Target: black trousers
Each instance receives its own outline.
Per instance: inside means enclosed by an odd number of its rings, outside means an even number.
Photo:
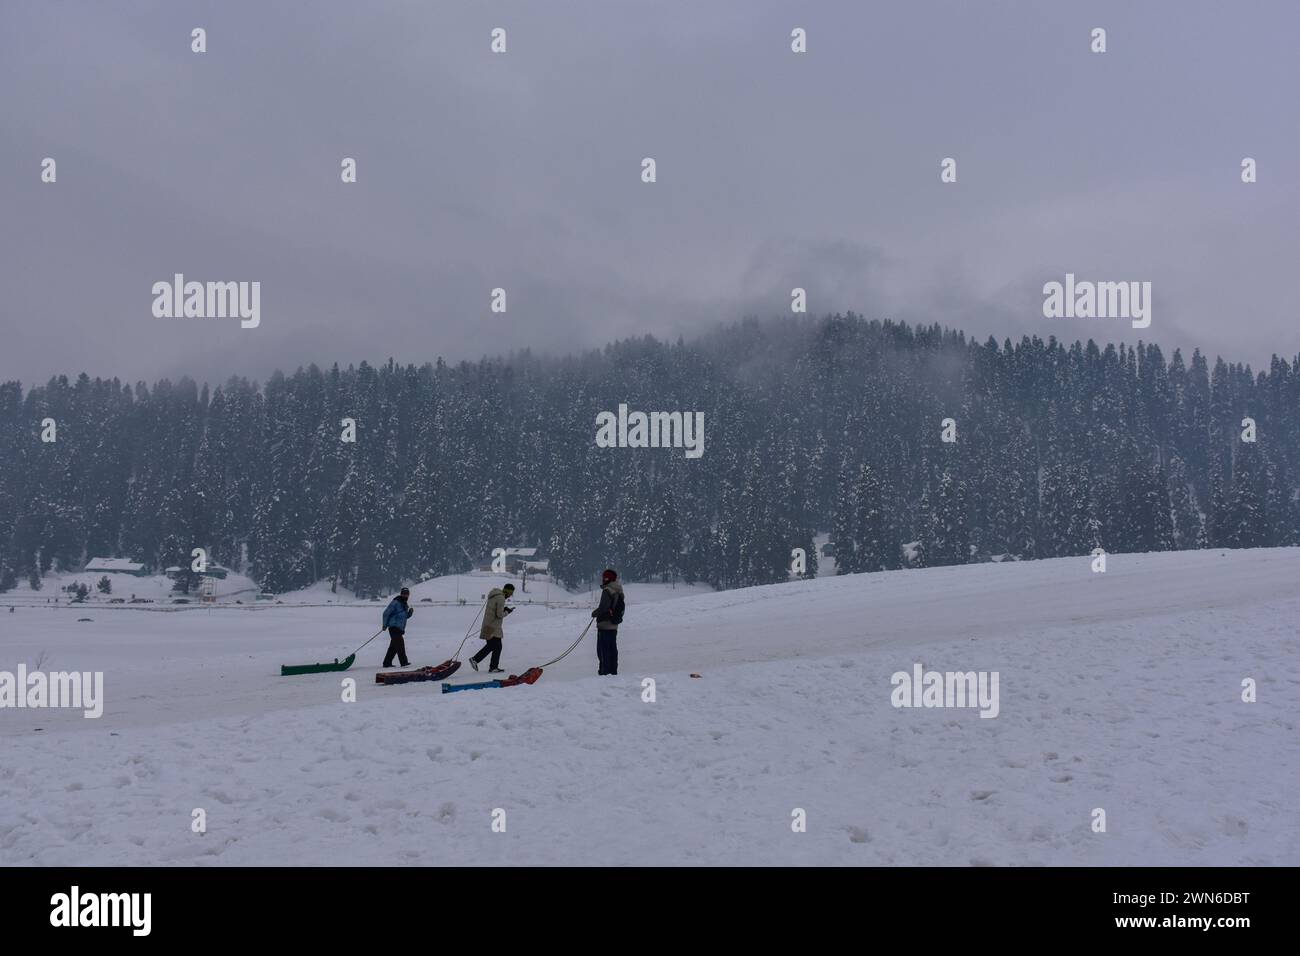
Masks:
[[[492,638],[486,640],[484,647],[476,654],[472,658],[476,663],[481,661],[491,652],[491,657],[490,668],[498,668],[499,666],[502,649],[502,638]]]
[[[597,639],[598,675],[617,675],[618,671],[617,629],[612,630],[598,630]]]
[[[383,663],[383,667],[391,667],[395,655],[400,662],[403,667],[409,666],[404,643],[404,631],[396,627],[389,627],[390,643]]]

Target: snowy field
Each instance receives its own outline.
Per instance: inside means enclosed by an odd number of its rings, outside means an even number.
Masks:
[[[382,605],[320,607],[304,599],[252,610],[231,605],[171,612],[99,607],[0,606],[0,668],[104,671],[106,703],[97,721],[70,710],[0,709],[0,865],[369,864],[1300,865],[1298,716],[1300,712],[1300,549],[1111,556],[1106,574],[1092,574],[1086,558],[848,576],[726,592],[628,584],[619,678],[597,678],[592,637],[533,686],[442,694],[437,684],[374,685],[387,638],[373,641],[350,672],[280,678],[279,665],[340,658],[378,629]],[[455,651],[489,579],[428,581],[416,587],[408,647],[414,664],[438,663]],[[919,662],[928,669],[999,672],[1000,712],[892,707],[890,676]],[[589,619],[583,609],[523,605],[507,622],[503,666],[514,673],[557,655]],[[470,593],[467,606],[419,604],[454,584]],[[1258,703],[1241,702],[1242,679],[1258,682]],[[190,832],[193,809],[206,810],[207,833]],[[343,703],[341,680],[356,678],[357,702]],[[1091,831],[1093,808],[1106,810],[1107,833]],[[793,809],[806,810],[807,832],[791,832]],[[655,703],[641,699],[646,676],[658,682]],[[506,811],[506,832],[491,829],[496,808]],[[452,682],[475,679],[466,665]]]

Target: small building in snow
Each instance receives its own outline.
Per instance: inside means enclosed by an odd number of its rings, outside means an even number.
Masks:
[[[521,573],[528,565],[535,563],[538,549],[534,547],[511,547],[504,549],[504,569],[506,573],[513,574]],[[475,564],[479,571],[494,571],[498,570],[493,564],[500,559],[500,554],[490,554]]]
[[[97,557],[90,560],[83,569],[90,573],[106,573],[127,574],[138,577],[144,577],[148,575],[144,564],[121,558],[111,558]]]

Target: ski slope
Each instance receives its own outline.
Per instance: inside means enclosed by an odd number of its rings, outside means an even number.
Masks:
[[[1093,574],[1088,557],[858,575],[723,592],[628,584],[619,678],[597,678],[592,637],[533,686],[443,695],[433,684],[374,685],[387,638],[370,643],[350,672],[280,678],[278,665],[341,658],[378,629],[382,604],[226,606],[172,612],[80,607],[0,606],[0,669],[103,670],[106,702],[98,721],[67,710],[0,709],[0,865],[150,864],[991,865],[1295,865],[1300,862],[1298,711],[1300,704],[1300,548],[1110,556],[1106,574]],[[969,709],[894,708],[889,677],[920,662],[926,669],[999,672],[1000,704],[996,719]],[[413,665],[436,663],[455,651],[491,579],[459,581],[471,603],[421,606],[421,598],[446,591],[450,578],[416,584],[407,642]],[[507,621],[503,666],[515,673],[560,654],[589,620],[586,609],[522,605]],[[1241,702],[1242,679],[1257,681],[1258,702]],[[791,831],[795,807],[807,812],[807,832]],[[206,833],[190,831],[195,808],[206,811]],[[344,678],[356,678],[356,702],[342,701]],[[1094,808],[1106,811],[1106,833],[1091,830]],[[643,702],[642,679],[656,681],[656,701]],[[505,812],[506,832],[491,829],[495,810]],[[466,665],[452,682],[475,679]]]

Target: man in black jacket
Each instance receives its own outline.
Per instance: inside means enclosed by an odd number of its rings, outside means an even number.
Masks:
[[[592,612],[592,617],[596,619],[597,635],[598,675],[617,675],[618,657],[616,640],[618,627],[622,620],[625,608],[623,589],[617,578],[617,573],[612,569],[606,569],[602,574],[602,591],[600,603],[597,609]]]

